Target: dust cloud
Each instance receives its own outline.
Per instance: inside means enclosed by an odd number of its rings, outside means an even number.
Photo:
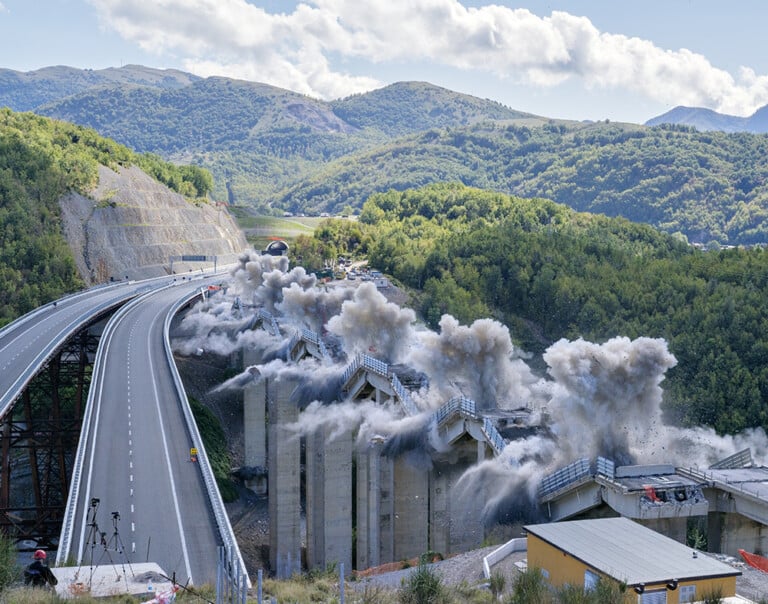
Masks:
[[[382,441],[385,455],[405,455],[421,467],[430,467],[432,459],[448,453],[432,419],[434,410],[452,397],[462,395],[473,400],[483,413],[525,408],[543,427],[509,442],[500,455],[469,465],[452,496],[477,498],[477,493],[486,493],[482,515],[488,525],[534,514],[537,488],[543,476],[579,458],[608,457],[618,465],[652,463],[707,466],[748,446],[759,461],[766,458],[768,439],[762,429],[724,438],[705,428],[686,429],[662,423],[663,379],[677,362],[663,339],[616,337],[602,343],[563,339],[551,345],[541,356],[547,372],[538,376],[528,363],[530,356],[515,346],[508,328],[494,319],[481,319],[464,326],[453,316],[443,315],[436,333],[419,324],[414,312],[388,301],[373,284],[321,286],[300,267],[289,271],[284,258],[243,255],[226,294],[195,307],[182,322],[186,338],[176,346],[183,355],[203,350],[225,355],[243,349],[255,350],[262,363],[249,367],[217,388],[234,390],[260,379],[289,377],[298,383],[293,398],[302,411],[292,431],[306,435],[322,425],[330,429],[331,437],[354,430],[359,448]],[[358,354],[366,354],[391,365],[398,363],[427,374],[429,384],[411,393],[420,413],[408,418],[396,402],[349,401],[342,392],[344,370]],[[332,342],[330,359],[287,362],[287,342],[305,327]],[[256,328],[252,320],[258,306],[279,314],[280,337]],[[237,295],[249,304],[238,306],[233,301]]]

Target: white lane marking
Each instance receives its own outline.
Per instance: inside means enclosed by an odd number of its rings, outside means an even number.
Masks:
[[[194,583],[191,571],[188,548],[187,547],[175,482],[170,457],[168,446],[168,442],[164,426],[163,415],[160,406],[156,380],[152,380],[152,385],[163,445],[176,516],[181,543],[187,577],[191,583]],[[147,355],[149,366],[149,376],[156,376],[152,354],[151,335],[152,330],[151,327],[147,334]]]
[[[94,398],[96,405],[96,409],[95,422],[93,426],[90,454],[91,455],[89,465],[85,497],[85,505],[89,506],[91,499],[91,490],[93,475],[93,469],[95,458],[95,444],[97,439],[103,392],[105,365],[103,362],[100,367],[99,384],[98,396]],[[85,534],[88,523],[84,521],[81,526],[81,533],[77,553],[77,559],[81,560],[83,555],[85,539]],[[107,346],[111,343],[114,333],[114,329],[109,332]],[[89,508],[85,507],[84,518],[87,518]]]

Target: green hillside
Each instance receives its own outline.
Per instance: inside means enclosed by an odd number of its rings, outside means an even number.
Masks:
[[[265,208],[279,198],[282,191],[318,173],[327,162],[386,143],[395,135],[410,134],[434,127],[456,127],[489,119],[530,119],[528,115],[505,108],[497,103],[478,99],[424,83],[401,83],[364,95],[328,103],[263,84],[215,77],[194,82],[182,88],[169,89],[145,85],[115,85],[94,87],[37,108],[41,114],[87,126],[140,152],[152,152],[172,160],[206,166],[215,176],[215,197],[231,202]]]
[[[150,151],[172,161],[204,166],[214,174],[213,196],[268,212],[337,213],[348,205],[358,209],[372,193],[420,187],[433,182],[455,182],[514,195],[548,198],[576,209],[648,223],[670,233],[680,233],[695,243],[746,244],[768,242],[765,226],[768,148],[764,135],[700,132],[684,126],[648,127],[628,124],[560,122],[518,112],[501,105],[420,82],[405,82],[333,102],[325,102],[267,85],[221,78],[210,78],[179,87],[126,83],[91,88],[37,108],[40,113],[88,126],[142,152]]]
[[[360,206],[372,193],[413,188],[435,182],[458,181],[470,186],[528,197],[545,197],[581,211],[624,217],[632,221],[648,223],[671,233],[680,232],[693,242],[758,243],[768,242],[768,139],[763,135],[711,133],[700,133],[685,127],[662,126],[654,128],[612,124],[548,124],[538,127],[484,123],[461,129],[432,130],[332,162],[310,178],[288,190],[276,204],[303,211],[339,211],[344,205]]]
[[[176,88],[187,85],[200,78],[191,74],[172,69],[164,70],[137,65],[127,65],[120,68],[110,68],[97,70],[58,66],[47,67],[29,72],[23,72],[7,69],[0,69],[0,107],[7,107],[17,111],[28,111],[47,103],[80,93],[94,87],[118,84],[133,84],[154,86],[160,88]]]
[[[336,115],[357,128],[375,130],[394,138],[434,128],[451,128],[471,125],[481,120],[499,121],[528,119],[541,121],[539,117],[510,109],[496,102],[458,93],[423,82],[402,82],[363,94],[355,95],[329,103]]]
[[[76,271],[74,259],[61,231],[59,200],[68,190],[86,194],[97,181],[99,164],[107,166],[136,165],[177,191],[190,197],[206,196],[211,186],[211,175],[197,167],[171,165],[152,155],[139,155],[116,143],[100,136],[93,130],[27,113],[15,113],[7,109],[0,109],[0,223],[3,233],[0,237],[0,281],[4,284],[0,294],[0,325],[4,325],[14,318],[66,293],[84,287]]]
[[[668,418],[686,425],[709,425],[726,434],[757,426],[768,428],[768,345],[768,251],[761,248],[703,252],[652,228],[621,219],[585,214],[546,200],[512,197],[457,185],[441,184],[414,190],[374,195],[365,205],[359,221],[366,232],[369,263],[422,293],[421,313],[435,327],[443,313],[450,313],[465,323],[492,315],[509,325],[514,338],[528,351],[539,352],[561,337],[603,341],[616,336],[665,338],[680,364],[668,372],[665,387]],[[325,228],[325,237],[332,235],[334,228]]]

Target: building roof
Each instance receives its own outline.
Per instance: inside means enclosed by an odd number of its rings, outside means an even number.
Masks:
[[[626,518],[610,518],[532,525],[524,527],[528,532],[555,547],[568,553],[599,572],[631,585],[659,583],[673,579],[684,581],[742,575],[740,571],[701,552],[695,550]]]

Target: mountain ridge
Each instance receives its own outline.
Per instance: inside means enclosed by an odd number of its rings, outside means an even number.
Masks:
[[[702,132],[720,131],[728,133],[734,133],[745,132],[755,134],[761,134],[768,133],[768,104],[748,117],[742,117],[719,113],[711,109],[695,107],[678,106],[663,114],[645,122],[646,126],[657,126],[663,124],[683,125],[693,127]]]
[[[98,86],[120,83],[149,84],[159,87],[171,88],[185,85],[201,78],[179,70],[171,69],[164,70],[137,65],[128,65],[118,68],[111,67],[99,70],[83,69],[60,65],[44,67],[37,70],[26,72],[0,68],[0,107],[5,106],[15,111],[31,111],[43,104]]]
[[[547,198],[582,211],[623,217],[682,235],[697,244],[768,244],[768,150],[762,135],[699,132],[694,126],[660,124],[656,126],[610,122],[578,122],[552,119],[516,111],[500,104],[422,82],[400,82],[373,91],[327,102],[265,84],[220,77],[202,78],[174,87],[135,82],[143,77],[140,67],[131,67],[130,83],[98,85],[36,108],[38,113],[87,126],[138,151],[153,153],[173,162],[203,166],[213,174],[213,198],[254,207],[266,213],[340,213],[360,207],[372,193],[420,187],[433,182],[455,182],[517,196]],[[713,125],[721,118],[711,111],[706,115]],[[679,110],[681,118],[696,112],[696,108]],[[753,120],[756,124],[765,114],[758,111]]]

